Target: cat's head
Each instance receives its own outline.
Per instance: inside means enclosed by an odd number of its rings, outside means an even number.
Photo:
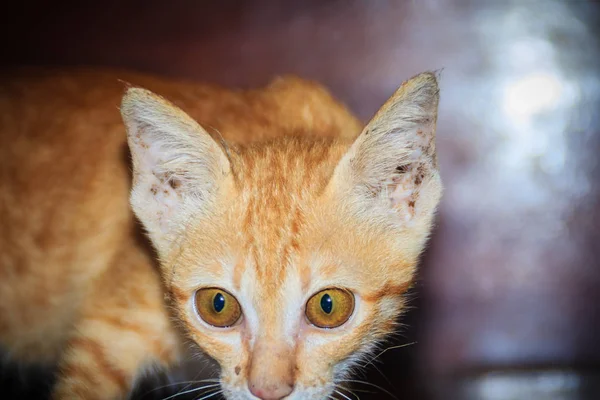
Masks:
[[[404,83],[376,114],[352,144],[329,139],[287,138],[231,149],[216,142],[202,127],[173,105],[144,89],[128,89],[122,107],[135,169],[131,203],[136,214],[143,223],[160,256],[163,276],[177,315],[189,336],[221,365],[221,382],[227,399],[323,399],[376,344],[394,330],[395,322],[404,305],[403,295],[411,284],[418,259],[430,232],[433,215],[442,192],[434,144],[439,88],[434,74],[424,73]]]

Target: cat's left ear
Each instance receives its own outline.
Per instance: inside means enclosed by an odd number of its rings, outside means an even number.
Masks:
[[[164,255],[169,251],[177,237],[184,232],[188,224],[210,210],[216,202],[217,195],[230,179],[230,162],[220,145],[197,123],[188,115],[171,103],[147,90],[139,88],[129,88],[123,98],[121,112],[127,131],[129,148],[131,152],[133,168],[133,184],[130,199],[133,211],[144,225],[159,254]]]
[[[441,196],[442,186],[440,181],[435,144],[435,137],[439,91],[436,76],[428,72],[419,75],[405,82],[383,106],[370,121],[337,166],[330,186],[339,195],[349,197],[353,203],[360,202],[362,209],[378,209],[391,216],[404,226],[422,222],[428,225]]]

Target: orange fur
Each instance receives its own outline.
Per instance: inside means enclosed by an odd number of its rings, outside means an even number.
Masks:
[[[402,295],[410,284],[441,193],[434,143],[438,92],[435,77],[427,72],[406,82],[362,131],[360,122],[318,85],[292,77],[279,79],[261,90],[237,91],[122,72],[81,70],[59,71],[29,69],[2,73],[0,84],[0,220],[0,344],[15,360],[59,365],[61,372],[53,398],[124,399],[142,372],[154,366],[168,367],[180,359],[184,337],[194,340],[221,365],[221,382],[227,399],[325,399],[352,364],[388,334],[404,303]],[[309,325],[302,310],[309,297],[327,286],[348,288],[356,297],[356,309],[349,321],[338,328],[325,330]],[[209,327],[193,309],[193,294],[201,287],[220,287],[236,296],[244,312],[240,323],[230,328]],[[147,245],[128,203],[130,191],[133,210],[146,229],[157,253]],[[142,89],[128,89],[118,113],[125,86],[118,79],[162,95],[166,100]]]

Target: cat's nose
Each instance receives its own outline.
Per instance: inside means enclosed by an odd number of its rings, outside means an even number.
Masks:
[[[294,369],[295,359],[294,354],[287,344],[280,343],[276,340],[262,338],[257,340],[252,353],[248,376],[248,388],[252,394],[262,400],[281,400],[290,394],[294,389]]]
[[[291,385],[281,382],[281,383],[273,385],[262,387],[258,387],[257,385],[250,383],[249,388],[251,393],[255,396],[262,400],[280,400],[286,397],[293,391],[293,387]]]
[[[272,338],[265,338],[263,337],[256,340],[249,366],[248,381],[248,388],[253,395],[262,400],[279,400],[284,398],[292,393],[295,381],[294,376],[295,355],[289,345]]]

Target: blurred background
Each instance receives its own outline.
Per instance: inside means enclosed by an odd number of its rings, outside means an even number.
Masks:
[[[30,0],[5,3],[0,14],[0,61],[1,65],[97,65],[129,68],[159,74],[242,87],[263,85],[279,74],[292,73],[321,82],[366,121],[404,79],[424,70],[442,69],[440,115],[438,123],[438,152],[446,188],[433,238],[423,260],[420,280],[413,294],[412,307],[404,319],[405,327],[389,349],[358,379],[367,381],[354,387],[360,399],[600,399],[600,13],[600,3],[582,0],[385,0],[223,1],[177,0],[49,2]],[[14,387],[18,380],[28,389],[38,384],[4,369],[0,384],[15,398],[25,398]]]

